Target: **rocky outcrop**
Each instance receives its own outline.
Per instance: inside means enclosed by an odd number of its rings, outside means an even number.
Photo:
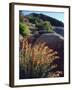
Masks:
[[[53,27],[53,30],[57,33],[64,37],[64,27]]]
[[[42,42],[46,42],[50,48],[55,49],[60,49],[62,46],[64,41],[63,37],[58,34],[54,33],[46,33],[48,34],[43,34],[37,39],[35,43]]]

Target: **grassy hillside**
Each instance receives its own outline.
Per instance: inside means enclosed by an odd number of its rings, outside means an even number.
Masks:
[[[35,21],[40,21],[38,22],[42,21],[40,22],[45,21],[49,21],[50,22],[52,26],[63,27],[64,27],[64,24],[60,21],[56,19],[49,16],[42,14],[32,13],[28,15],[30,22],[35,23],[37,22]]]

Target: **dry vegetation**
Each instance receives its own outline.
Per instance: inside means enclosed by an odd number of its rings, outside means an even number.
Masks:
[[[54,49],[51,49],[47,46],[45,42],[41,42],[32,46],[31,43],[29,43],[27,38],[23,40],[22,43],[22,47],[21,45],[22,48],[20,50],[20,76],[21,80],[23,78],[37,78],[52,77],[57,77],[58,74],[59,73],[62,73],[57,71],[58,73],[57,73],[55,72],[57,74],[52,73],[51,70],[55,69],[57,66],[57,64],[53,64],[53,62],[57,59],[59,59],[58,53],[55,51],[52,50]]]

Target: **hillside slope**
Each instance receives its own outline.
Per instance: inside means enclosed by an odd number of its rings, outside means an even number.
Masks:
[[[42,14],[32,13],[27,16],[29,17],[34,17],[32,19],[34,19],[34,20],[39,18],[40,19],[44,21],[49,21],[50,22],[52,26],[63,27],[64,27],[64,26],[63,22],[60,21],[56,19],[49,16]],[[30,18],[31,23],[32,22],[33,23],[31,20]]]

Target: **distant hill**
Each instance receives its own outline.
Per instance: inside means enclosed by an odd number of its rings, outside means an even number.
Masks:
[[[52,26],[60,27],[64,27],[64,26],[63,22],[60,21],[54,18],[43,14],[32,13],[28,15],[27,15],[29,18],[31,22],[32,23],[34,22],[32,21],[33,19],[35,22],[35,19],[40,19],[44,21],[49,21],[50,22]],[[32,18],[32,20],[30,19],[31,16]]]

